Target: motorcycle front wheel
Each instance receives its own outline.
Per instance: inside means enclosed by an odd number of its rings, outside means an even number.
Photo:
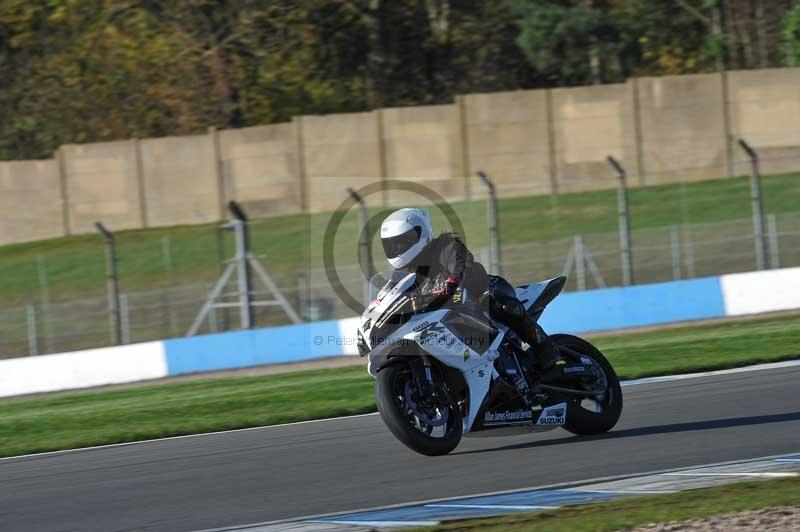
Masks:
[[[394,364],[380,370],[376,378],[375,393],[378,410],[383,421],[395,437],[408,447],[418,453],[429,456],[436,456],[448,454],[459,444],[463,430],[463,418],[457,404],[443,405],[436,405],[420,397],[413,382],[412,374],[408,366],[401,364]]]

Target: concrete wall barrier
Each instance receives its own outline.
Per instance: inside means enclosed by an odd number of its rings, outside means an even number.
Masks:
[[[0,397],[129,382],[193,373],[357,354],[356,339],[357,318],[338,320],[263,329],[240,331],[42,356],[0,360]],[[800,309],[800,267],[654,284],[567,293],[556,299],[545,312],[541,322],[548,332],[584,333],[711,318],[796,309]]]
[[[625,163],[633,176],[639,174],[636,165],[639,146],[632,83],[586,87],[552,89],[551,105],[555,167],[559,192],[572,192],[600,188],[610,188],[616,186],[616,177],[609,167],[606,157],[610,155]]]
[[[732,145],[728,144],[729,128],[725,78],[719,73],[636,79],[641,127],[640,136],[643,170],[649,184],[657,182],[671,182],[687,179],[709,179],[731,175],[731,153]]]
[[[205,135],[170,137],[155,139],[145,139],[140,142],[140,147],[146,204],[146,214],[147,226],[163,226],[212,222],[223,218],[219,184],[220,180],[217,150],[213,136]]]
[[[720,278],[720,282],[725,308],[724,316],[735,316],[796,309],[800,307],[800,267],[775,270],[743,273],[725,275]]]
[[[20,358],[8,359],[0,361],[0,397],[88,387],[160,378],[167,376],[166,360],[163,342],[159,341],[107,348],[102,348],[72,352]]]
[[[139,228],[146,225],[144,203],[141,193],[143,189],[138,140],[62,146],[59,152],[61,170],[64,174],[65,194],[69,204],[69,232],[74,233],[83,233],[95,231],[94,223],[101,219],[107,226],[118,230]]]
[[[475,178],[475,170],[488,171],[502,197],[616,187],[617,180],[605,157],[612,154],[626,166],[632,186],[749,174],[749,162],[735,141],[744,137],[760,154],[764,173],[800,171],[800,67],[677,76],[635,78],[619,84],[456,96],[454,104],[382,109],[369,112],[295,117],[292,122],[196,135],[62,146],[56,160],[0,163],[0,205],[28,205],[37,210],[0,220],[0,245],[93,231],[93,221],[103,220],[112,230],[210,222],[224,217],[223,206],[230,198],[243,202],[253,216],[331,210],[346,198],[345,189],[398,178],[428,185],[449,201],[484,197],[485,191]],[[411,196],[393,192],[384,194],[383,206],[407,202]]]
[[[374,112],[364,112],[322,116],[304,116],[299,118],[302,135],[302,148],[301,152],[306,183],[306,193],[305,204],[310,211],[333,210],[346,198],[346,187],[358,188],[381,180],[385,173],[384,162],[381,156],[382,150],[378,114]]]
[[[576,333],[611,330],[725,316],[724,296],[721,289],[720,277],[713,277],[681,281],[565,293],[554,300],[547,308],[540,321],[546,331]]]
[[[295,122],[228,130],[218,131],[222,179],[225,199],[232,199],[241,203],[248,215],[252,217],[301,212],[303,202],[299,169],[299,154],[297,148],[297,135]]]
[[[61,237],[66,231],[63,213],[63,197],[57,160],[47,160],[45,161],[22,161],[0,162],[0,209],[2,216],[0,223],[0,244]]]
[[[464,196],[465,188],[463,164],[463,141],[461,137],[460,109],[456,104],[383,109],[379,111],[384,166],[383,170],[385,178],[415,181],[422,184],[448,199],[459,199]],[[419,195],[397,191],[389,191],[387,200],[390,205],[404,205],[419,201]]]
[[[728,104],[732,143],[737,138],[745,138],[749,143],[757,148],[762,161],[762,173],[779,173],[796,171],[797,163],[800,159],[800,130],[797,126],[800,121],[800,69],[794,68],[769,70],[769,84],[764,84],[764,71],[732,71],[727,74],[728,86]],[[747,174],[750,170],[749,161],[736,145],[732,146],[734,163],[733,175]]]
[[[212,334],[164,341],[167,372],[170,376],[191,373],[246,367],[259,365],[285,363],[316,359],[356,353],[355,330],[344,330],[342,324],[345,320],[333,320],[306,324]]]
[[[553,131],[550,101],[551,93],[544,90],[530,90],[467,95],[460,98],[462,112],[464,144],[466,167],[463,174],[473,177],[476,170],[486,171],[492,178],[501,196],[512,196],[522,194],[545,194],[555,190],[555,150],[551,138]],[[473,182],[470,195],[475,198],[487,195],[482,187]]]

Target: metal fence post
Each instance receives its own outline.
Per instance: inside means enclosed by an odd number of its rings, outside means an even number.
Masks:
[[[248,227],[248,217],[235,201],[230,201],[229,208],[235,219],[232,223],[236,242],[236,256],[234,260],[237,265],[237,276],[239,297],[240,317],[241,329],[247,329],[253,328],[254,322],[252,299],[252,281],[250,265],[248,259],[250,251],[250,241]]]
[[[167,309],[169,332],[170,337],[180,337],[180,331],[179,333],[180,326],[179,311],[176,307],[176,303],[174,298],[169,298],[169,299],[166,305]]]
[[[179,334],[177,330],[177,317],[175,311],[175,306],[180,299],[180,296],[176,295],[175,287],[171,282],[171,286],[158,291],[159,310],[161,314],[160,319],[160,323],[162,327],[164,337],[177,337]]]
[[[130,320],[128,298],[128,294],[120,294],[121,334],[122,344],[130,344]]]
[[[217,316],[217,309],[213,306],[209,311],[208,316],[209,331],[213,332],[218,332],[219,328]],[[207,286],[208,290],[209,295],[213,289],[214,285],[213,283],[209,283]]]
[[[633,263],[631,245],[630,224],[626,178],[626,174],[625,170],[619,162],[613,157],[609,155],[607,160],[617,173],[619,180],[617,199],[618,205],[618,225],[619,231],[620,253],[623,285],[627,286],[633,284]]]
[[[362,287],[364,305],[369,304],[370,281],[375,272],[373,270],[373,263],[370,242],[369,221],[367,208],[364,201],[353,188],[348,187],[347,192],[353,199],[358,207],[359,219],[359,231],[358,250],[359,264],[366,266],[365,278]]]
[[[177,327],[177,319],[175,313],[175,308],[174,297],[168,297],[165,289],[161,291],[161,304],[166,317],[163,321],[168,330],[167,334],[172,337],[177,337],[179,333]],[[162,261],[164,268],[165,274],[171,287],[175,286],[173,271],[173,264],[171,250],[171,240],[169,236],[163,236],[161,240],[162,256]]]
[[[212,308],[208,313],[209,327],[210,332],[218,332],[217,315],[216,308]]]
[[[185,336],[194,336],[204,322],[209,312],[216,308],[240,307],[241,329],[253,329],[257,317],[252,310],[257,306],[280,306],[293,323],[301,323],[300,318],[257,257],[250,250],[249,224],[247,215],[236,202],[232,200],[228,202],[228,207],[235,219],[223,226],[224,229],[233,230],[236,242],[236,252],[234,258],[227,263],[222,274],[217,280],[187,332]],[[272,293],[275,299],[253,299],[265,291],[253,291],[252,273],[254,273],[268,291]],[[230,302],[225,300],[230,294],[224,292],[228,283],[235,274],[236,280],[238,301]]]
[[[113,345],[120,345],[122,339],[120,305],[118,287],[117,264],[117,259],[115,241],[113,234],[100,222],[96,222],[95,226],[104,239],[106,259],[107,284],[110,318],[110,325],[112,332],[112,339]]]
[[[670,235],[672,258],[673,281],[681,279],[681,247],[679,229],[677,225],[672,225],[670,229]]]
[[[738,142],[740,146],[747,154],[750,159],[752,167],[751,188],[751,192],[753,223],[753,228],[757,269],[762,270],[766,268],[766,245],[764,231],[764,218],[761,191],[759,159],[757,153],[745,140],[740,138]]]
[[[692,278],[696,277],[695,261],[694,244],[692,232],[690,228],[686,223],[681,226],[683,236],[682,239],[686,270],[686,278]]]
[[[170,245],[170,236],[162,236],[162,258],[165,270],[171,275],[172,269],[172,263]]]
[[[41,300],[42,318],[45,341],[45,352],[53,352],[52,332],[49,321],[50,317],[49,284],[48,280],[45,260],[42,255],[37,255],[37,271],[41,294]]]
[[[46,267],[44,257],[40,254],[36,257],[37,267],[37,274],[40,288],[41,304],[45,305],[49,304],[49,285],[47,277]]]
[[[485,247],[481,247],[477,252],[479,259],[479,263],[486,265],[490,264],[491,260],[491,256],[489,248]]]
[[[217,258],[219,266],[219,275],[223,275],[225,270],[226,258],[225,260],[226,255],[225,236],[224,231],[228,230],[226,225],[222,227],[218,226],[215,229],[216,240]],[[229,307],[222,308],[221,330],[226,331],[230,330],[230,316]]]
[[[578,291],[582,291],[586,290],[585,261],[583,239],[581,235],[576,235],[574,238],[574,252],[576,272],[576,286]]]
[[[298,306],[299,314],[304,321],[308,321],[308,310],[309,288],[309,284],[308,275],[304,272],[300,271],[297,275]]]
[[[502,266],[500,242],[499,229],[499,221],[497,203],[496,190],[494,185],[483,171],[478,171],[477,174],[483,183],[489,189],[488,208],[489,245],[491,261],[490,265],[491,273],[495,275],[502,275]]]
[[[776,216],[773,214],[767,215],[767,222],[770,257],[770,266],[772,269],[776,269],[780,268],[779,237],[777,230]]]
[[[29,354],[33,356],[38,354],[38,341],[37,334],[36,313],[34,305],[30,304],[26,306],[27,320],[27,328],[28,338]]]

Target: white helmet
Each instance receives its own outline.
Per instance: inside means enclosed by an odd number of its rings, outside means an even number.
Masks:
[[[422,210],[414,208],[403,208],[389,215],[382,223],[380,233],[381,241],[388,261],[393,268],[403,268],[419,255],[422,251],[432,240],[432,231],[429,219],[428,213]]]

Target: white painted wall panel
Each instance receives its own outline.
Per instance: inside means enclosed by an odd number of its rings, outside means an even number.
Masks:
[[[358,355],[357,342],[357,331],[360,318],[356,317],[339,320],[339,332],[344,344],[343,355]]]
[[[0,360],[0,397],[88,387],[166,377],[168,372],[164,342],[159,341],[123,346],[49,355]],[[785,269],[726,275],[719,279],[724,305],[725,315],[732,316],[795,309],[800,309],[800,268]],[[338,334],[342,351],[335,354],[357,355],[356,334],[359,318],[350,318],[333,322],[327,322],[330,331],[323,334]],[[198,356],[190,345],[187,357]],[[198,337],[186,341],[201,342],[204,337]],[[172,348],[180,340],[170,340]],[[310,341],[310,337],[303,337],[303,341]],[[219,369],[209,367],[204,370]],[[322,356],[332,356],[328,353]]]
[[[800,268],[783,269],[724,275],[720,278],[726,315],[730,316],[752,314],[785,310],[800,309]]]
[[[159,341],[48,355],[0,360],[0,397],[113,384],[165,377],[167,370],[163,342]]]

